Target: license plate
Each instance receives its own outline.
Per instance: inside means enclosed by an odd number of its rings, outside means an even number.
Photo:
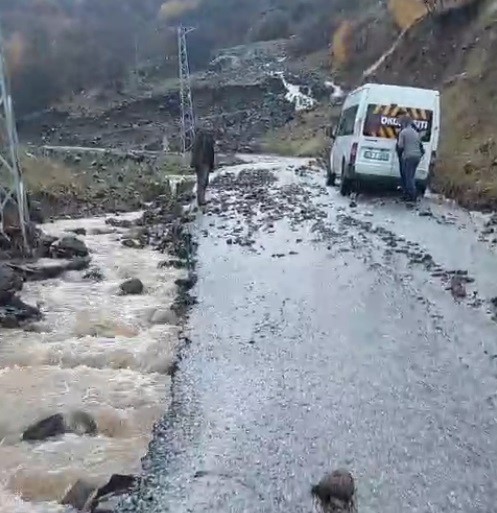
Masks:
[[[374,160],[385,162],[389,161],[389,156],[390,154],[388,150],[380,150],[368,149],[364,151],[364,157],[365,159]]]

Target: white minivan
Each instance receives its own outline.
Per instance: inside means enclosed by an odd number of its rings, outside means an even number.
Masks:
[[[439,140],[440,122],[440,95],[438,91],[418,88],[378,84],[366,84],[348,94],[344,102],[339,122],[335,130],[329,134],[334,140],[330,155],[330,160],[327,175],[327,185],[334,185],[335,177],[341,177],[340,191],[344,195],[350,194],[361,182],[374,181],[394,185],[400,185],[399,161],[396,151],[397,138],[400,128],[400,119],[403,114],[408,114],[413,120],[422,137],[425,154],[420,163],[416,173],[416,183],[419,193],[424,194],[435,164]]]

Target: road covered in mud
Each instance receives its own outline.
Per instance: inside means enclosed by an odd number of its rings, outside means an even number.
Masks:
[[[335,467],[348,467],[358,479],[359,512],[493,512],[497,499],[497,346],[492,298],[497,294],[497,259],[489,239],[493,230],[483,216],[471,215],[432,196],[412,210],[393,198],[341,198],[335,191],[324,188],[323,172],[304,161],[265,158],[222,170],[212,183],[210,207],[197,217],[195,229],[198,239],[198,282],[193,290],[198,302],[189,315],[188,343],[173,384],[173,406],[157,429],[144,464],[144,478],[139,490],[122,504],[121,512],[311,512],[310,486]]]

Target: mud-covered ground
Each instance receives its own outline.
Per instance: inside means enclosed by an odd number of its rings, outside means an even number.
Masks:
[[[224,170],[212,184],[212,202],[206,212],[197,216],[195,231],[198,238],[198,282],[193,290],[199,303],[190,310],[187,346],[174,381],[172,408],[157,427],[144,464],[144,478],[137,492],[121,504],[121,512],[155,512],[164,511],[309,512],[312,508],[310,488],[326,471],[338,467],[350,468],[358,480],[360,512],[439,511],[489,513],[495,511],[496,487],[497,326],[493,318],[497,261],[492,240],[492,220],[468,213],[432,196],[412,210],[392,197],[346,199],[323,187],[323,172],[302,161],[267,158]]]

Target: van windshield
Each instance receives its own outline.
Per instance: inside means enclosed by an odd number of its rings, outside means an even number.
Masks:
[[[433,114],[432,110],[407,107],[392,105],[372,104],[368,105],[366,117],[364,124],[363,133],[364,136],[390,139],[396,139],[400,131],[400,118],[406,114],[412,118],[417,129],[422,136],[422,142],[429,142],[431,138]]]

